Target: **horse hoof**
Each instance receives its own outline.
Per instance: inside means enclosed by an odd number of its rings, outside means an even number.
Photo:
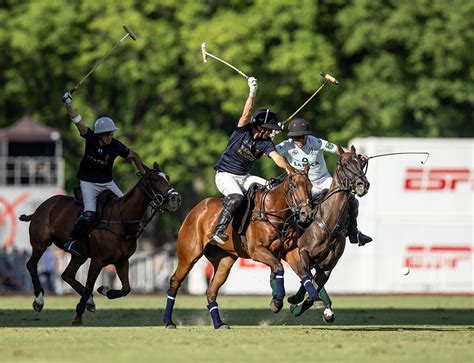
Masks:
[[[100,286],[97,290],[97,292],[104,296],[107,296],[107,292],[111,289],[107,286]]]
[[[96,308],[95,304],[93,304],[87,303],[86,306],[87,311],[92,312],[90,313],[94,313],[96,312]]]
[[[283,300],[273,299],[272,300],[270,304],[270,307],[273,313],[277,313],[282,309],[283,305]]]
[[[83,324],[82,320],[81,320],[76,319],[72,321],[72,325],[77,326],[83,325]]]
[[[297,297],[295,296],[297,295],[293,295],[289,297],[288,296],[287,301],[288,303],[294,305],[296,305],[302,301],[298,301]]]
[[[34,300],[32,304],[33,308],[36,312],[41,312],[44,306],[39,304]]]
[[[165,328],[168,329],[176,329],[176,326],[174,322],[170,321],[166,321],[165,324]]]
[[[327,308],[326,308],[323,313],[323,320],[326,324],[330,324],[334,322],[335,320],[335,316],[332,310]]]
[[[215,329],[230,329],[230,326],[226,324],[223,324],[221,325],[217,328]]]

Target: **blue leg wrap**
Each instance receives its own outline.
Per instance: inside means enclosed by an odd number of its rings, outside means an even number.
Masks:
[[[314,286],[309,276],[305,276],[301,281],[301,283],[305,288],[308,293],[310,298],[314,301],[318,298],[318,294],[317,290]]]
[[[175,300],[176,294],[169,291],[167,291],[168,296],[167,299],[166,307],[163,316],[163,322],[167,322],[172,321],[172,314],[175,302]]]
[[[219,328],[223,323],[221,319],[219,314],[218,305],[216,301],[211,301],[207,307],[211,315],[211,316],[213,323],[215,329]]]
[[[284,279],[284,271],[280,271],[275,273],[276,287],[276,292],[274,298],[278,299],[279,300],[283,300],[284,296],[285,296]]]

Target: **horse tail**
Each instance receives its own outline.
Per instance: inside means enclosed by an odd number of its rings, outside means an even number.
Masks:
[[[31,221],[33,214],[28,215],[24,214],[22,214],[19,218],[20,221],[27,222]]]

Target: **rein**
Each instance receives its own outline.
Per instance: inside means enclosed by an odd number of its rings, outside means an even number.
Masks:
[[[171,186],[164,195],[154,192],[152,187],[151,192],[146,188],[145,183],[149,183],[147,179],[146,182],[143,177],[138,181],[138,185],[147,200],[149,208],[151,206],[152,212],[148,218],[144,218],[136,220],[123,221],[121,204],[118,205],[121,218],[119,221],[101,220],[96,224],[95,228],[106,230],[116,235],[125,240],[136,240],[144,231],[146,227],[156,214],[164,212],[163,203],[167,196],[172,193],[174,189]],[[110,227],[108,227],[113,224],[118,224],[122,225],[127,224],[139,224],[139,229],[135,234],[129,235],[118,232]]]

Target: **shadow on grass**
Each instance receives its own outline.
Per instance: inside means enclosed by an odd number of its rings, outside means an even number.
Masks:
[[[346,331],[386,331],[409,330],[461,330],[465,329],[474,330],[474,311],[470,309],[335,309],[336,322],[330,325],[331,329]],[[327,326],[322,321],[322,310],[311,309],[302,316],[297,318],[293,317],[287,307],[277,315],[266,309],[221,309],[222,320],[233,326],[309,326],[320,329],[314,326]],[[86,312],[83,317],[85,326],[94,327],[139,327],[162,326],[162,309],[100,309],[95,313]],[[0,327],[69,327],[75,315],[75,310],[44,309],[41,313],[37,313],[32,310],[0,309]],[[211,319],[206,309],[175,309],[173,319],[178,326],[211,326]]]

